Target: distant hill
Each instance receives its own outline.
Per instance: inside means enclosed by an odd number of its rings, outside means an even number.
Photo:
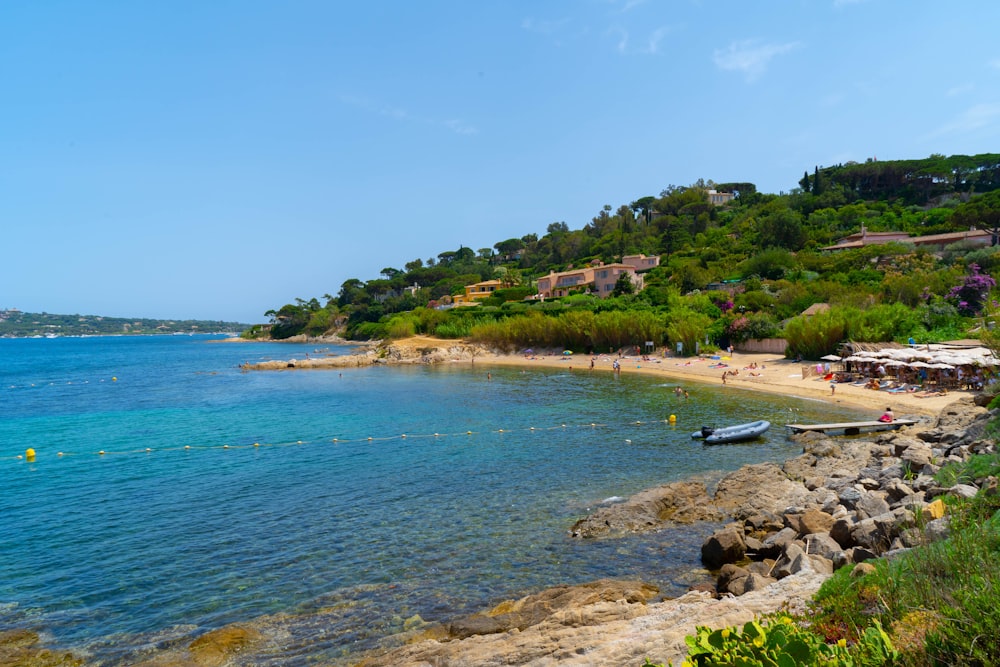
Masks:
[[[66,315],[43,313],[29,313],[10,308],[9,310],[0,310],[0,337],[20,337],[143,334],[241,332],[250,326],[243,323],[208,320],[166,320],[142,318],[118,318],[89,315]]]

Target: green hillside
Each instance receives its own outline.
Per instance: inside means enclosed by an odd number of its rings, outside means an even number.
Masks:
[[[630,202],[605,206],[579,229],[561,221],[549,223],[544,233],[499,240],[490,248],[460,248],[381,270],[379,278],[351,279],[319,298],[301,299],[266,313],[271,319],[270,328],[247,333],[282,338],[301,333],[320,334],[333,330],[353,338],[389,338],[417,333],[473,338],[509,347],[549,343],[584,349],[649,340],[665,343],[704,341],[720,346],[783,332],[792,343],[791,352],[807,356],[823,353],[845,336],[868,340],[939,340],[966,335],[991,301],[992,275],[1000,266],[995,240],[1000,223],[1000,153],[970,156],[932,156],[922,160],[872,161],[807,169],[796,187],[782,194],[760,194],[753,183],[697,182],[689,186],[668,186],[657,195],[643,195]],[[624,282],[603,300],[583,288],[560,299],[532,300],[539,278],[552,272],[620,261],[622,257],[640,254],[659,258],[659,266],[644,274],[643,289],[636,293]],[[467,285],[489,280],[499,280],[499,289],[474,307],[448,308]],[[830,304],[832,310],[803,327],[793,319],[816,302]],[[845,249],[827,249],[846,237],[864,232],[867,241]],[[871,242],[882,232],[896,232],[894,242]],[[719,205],[717,193],[731,193],[731,200]],[[636,331],[638,313],[645,313],[641,333]],[[632,313],[616,323],[611,313]],[[935,244],[933,235],[953,234]]]

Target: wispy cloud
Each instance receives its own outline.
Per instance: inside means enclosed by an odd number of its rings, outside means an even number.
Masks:
[[[631,39],[631,33],[622,26],[615,25],[607,29],[606,34],[613,36],[617,39],[616,49],[621,54],[632,54],[636,53],[648,55],[654,55],[660,52],[661,44],[664,38],[672,30],[668,25],[655,29],[644,38],[638,37],[634,40]]]
[[[946,96],[954,96],[961,95],[967,93],[972,92],[975,88],[974,84],[970,83],[965,83],[949,88],[946,92]]]
[[[1000,119],[1000,102],[990,104],[978,104],[969,108],[927,135],[925,138],[935,138],[947,135],[966,134],[997,123]]]
[[[629,45],[629,34],[626,29],[620,26],[612,26],[607,31],[608,35],[617,36],[617,43],[616,47],[619,53],[627,53]]]
[[[655,54],[659,52],[661,40],[670,32],[670,28],[666,27],[660,27],[653,31],[649,36],[646,46],[645,52],[649,54]]]
[[[563,29],[569,23],[569,19],[547,20],[541,20],[529,17],[522,19],[521,28],[529,32],[547,35],[552,35]]]
[[[456,134],[467,135],[473,135],[478,134],[478,129],[473,126],[469,125],[463,121],[458,119],[444,121],[443,125]]]
[[[992,68],[999,69],[1000,69],[1000,58],[996,58],[998,59],[990,60],[989,64]]]
[[[869,1],[867,0],[834,0],[833,4],[836,8],[852,5],[861,4]]]
[[[399,120],[405,120],[410,116],[405,110],[400,108],[379,104],[365,97],[354,95],[341,95],[339,99],[345,104],[382,116]]]
[[[717,49],[714,53],[713,60],[718,67],[723,70],[743,72],[746,76],[748,82],[754,81],[764,73],[774,57],[793,51],[801,46],[801,42],[790,42],[782,44],[772,43],[761,43],[757,40],[745,40],[732,43],[725,49]]]
[[[402,122],[407,122],[443,128],[460,135],[474,135],[479,133],[478,128],[459,119],[440,120],[432,118],[415,116],[404,109],[379,103],[361,95],[339,95],[340,101],[345,104],[379,116]]]
[[[639,6],[645,3],[648,0],[625,0],[620,9],[618,10],[622,13],[626,13]]]

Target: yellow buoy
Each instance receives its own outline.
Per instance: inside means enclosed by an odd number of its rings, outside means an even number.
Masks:
[[[668,419],[669,423],[673,424],[674,423],[678,420],[677,419],[675,415],[671,414]]]
[[[105,451],[103,450],[101,450],[97,453],[100,455],[105,455]]]
[[[64,454],[63,452],[59,452],[58,451],[57,456],[61,457],[65,455]]]
[[[185,445],[184,448],[185,450],[189,450],[191,448],[190,445]]]
[[[34,461],[36,456],[36,451],[32,448],[28,448],[25,452],[25,459],[30,462]]]
[[[257,442],[256,442],[252,445],[255,447],[259,447],[261,445]]]
[[[117,382],[117,377],[115,376],[113,376],[112,379],[113,382]]]
[[[224,449],[228,449],[229,447],[229,445],[228,444],[224,444],[223,447]]]
[[[472,431],[470,430],[471,431],[467,431],[467,435],[472,435]]]

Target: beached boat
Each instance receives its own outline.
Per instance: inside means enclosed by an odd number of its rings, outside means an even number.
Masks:
[[[722,444],[746,441],[759,437],[770,428],[770,422],[765,420],[759,420],[754,422],[718,428],[705,427],[691,434],[693,439],[704,439],[707,444]]]

